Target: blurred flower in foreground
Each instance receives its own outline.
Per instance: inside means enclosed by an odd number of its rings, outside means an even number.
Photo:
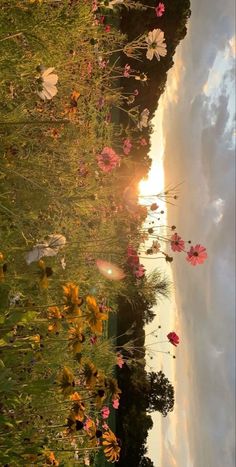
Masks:
[[[199,244],[195,245],[197,246],[191,246],[190,250],[187,254],[186,260],[191,264],[194,266],[198,264],[202,264],[207,258],[208,256],[206,250],[206,248]]]
[[[147,128],[148,126],[148,120],[150,112],[146,107],[142,112],[140,116],[140,121],[139,121],[137,126],[139,130],[142,130],[142,128]]]
[[[34,246],[32,250],[25,255],[26,262],[28,265],[34,262],[39,260],[43,257],[50,256],[56,256],[60,249],[64,247],[66,243],[66,237],[61,234],[53,234],[48,236],[48,241],[45,241]]]
[[[56,95],[58,91],[56,85],[58,81],[58,75],[54,73],[53,74],[54,68],[50,67],[46,69],[43,67],[39,67],[42,71],[41,75],[40,82],[42,89],[37,93],[42,100],[50,100]]]
[[[145,39],[148,45],[148,49],[146,55],[146,57],[150,60],[152,60],[155,55],[158,61],[159,61],[161,57],[165,57],[167,54],[167,47],[165,42],[164,33],[164,32],[159,29],[153,29],[155,30],[149,32],[147,37]]]
[[[168,339],[172,345],[177,346],[179,343],[179,339],[178,335],[174,332],[170,332],[167,336]]]
[[[113,280],[120,280],[124,278],[125,276],[125,274],[123,270],[114,264],[104,260],[98,259],[96,262],[97,267],[101,274],[108,279]]]
[[[106,173],[111,172],[120,162],[120,158],[111,147],[104,147],[104,148],[101,153],[97,156],[98,165],[101,170]]]
[[[104,453],[108,461],[109,462],[113,463],[118,461],[120,456],[120,452],[121,448],[120,448],[118,440],[113,432],[109,429],[109,431],[104,432],[103,435],[103,440],[102,444],[104,449]]]
[[[164,4],[160,2],[155,9],[156,15],[158,17],[160,17],[164,14],[165,10],[165,6]]]

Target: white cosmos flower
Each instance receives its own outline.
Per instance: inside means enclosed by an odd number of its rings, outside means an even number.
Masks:
[[[53,74],[54,68],[50,67],[42,71],[41,78],[42,90],[38,93],[39,97],[45,101],[46,100],[50,100],[56,95],[58,91],[56,85],[58,81],[58,75],[54,73]]]
[[[158,29],[154,29],[154,30],[149,32],[145,39],[148,45],[146,56],[149,60],[153,60],[154,54],[159,62],[160,58],[161,57],[165,57],[167,53],[167,47],[165,42],[164,33],[162,30]]]
[[[66,238],[61,234],[53,234],[48,236],[49,240],[42,243],[40,243],[34,246],[32,250],[25,255],[25,259],[27,264],[31,264],[31,263],[39,260],[43,257],[45,257],[56,256],[60,249],[64,247],[66,242]]]
[[[142,112],[140,116],[140,119],[137,125],[138,129],[141,131],[143,127],[146,128],[148,127],[148,121],[150,112],[146,107]]]

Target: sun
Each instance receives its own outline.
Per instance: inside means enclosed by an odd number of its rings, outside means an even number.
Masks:
[[[140,181],[139,186],[139,191],[140,197],[145,196],[153,196],[163,191],[164,187],[164,173],[162,164],[157,162],[158,161],[154,161],[153,163],[147,179],[144,179]]]

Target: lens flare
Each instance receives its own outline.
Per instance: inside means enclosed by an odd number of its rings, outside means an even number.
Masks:
[[[122,280],[125,276],[125,274],[123,270],[114,264],[107,261],[101,260],[103,259],[98,259],[96,262],[97,267],[100,273],[105,277],[110,280],[119,281],[117,280]]]

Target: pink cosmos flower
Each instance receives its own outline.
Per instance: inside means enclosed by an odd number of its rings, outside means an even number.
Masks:
[[[133,92],[134,97],[135,96],[138,96],[139,94],[138,88],[137,90],[136,88]]]
[[[165,6],[164,4],[160,2],[155,9],[155,10],[157,17],[161,17],[164,14],[165,10]]]
[[[98,5],[97,0],[93,0],[92,5],[92,12],[93,12],[97,11],[98,7]]]
[[[124,362],[122,354],[118,353],[117,356],[117,365],[120,367],[118,368],[122,368],[125,362]]]
[[[143,265],[141,263],[136,270],[135,269],[134,273],[136,277],[136,278],[140,278],[144,276],[146,270],[145,269]]]
[[[167,336],[168,339],[172,345],[176,346],[178,345],[180,340],[179,341],[179,336],[174,332],[170,332]]]
[[[108,427],[107,423],[103,423],[103,425],[102,426],[105,431],[109,430],[109,425]]]
[[[91,425],[90,426],[91,418],[87,418],[85,422],[83,427],[85,431],[88,431]]]
[[[124,68],[123,75],[124,77],[129,78],[130,76],[131,68],[129,64],[126,64]]]
[[[118,409],[119,407],[119,399],[115,399],[113,402],[113,404],[112,404],[114,409]]]
[[[93,336],[91,336],[90,338],[90,342],[93,346],[94,345],[97,343],[97,336],[95,335]]]
[[[106,33],[110,32],[111,28],[111,26],[110,25],[106,25],[105,28],[105,32],[108,32]]]
[[[201,264],[206,260],[208,256],[205,247],[199,244],[195,245],[197,246],[192,246],[187,254],[186,260],[192,265],[194,266],[200,264]]]
[[[139,142],[141,146],[146,146],[147,144],[147,142],[145,138],[141,138]]]
[[[110,414],[110,410],[109,407],[105,406],[103,408],[102,406],[101,413],[103,419],[107,419],[108,418]]]
[[[112,171],[120,162],[120,158],[111,147],[104,147],[104,148],[101,153],[97,157],[98,165],[101,170],[106,173],[108,173]]]
[[[123,140],[123,151],[125,155],[128,155],[129,154],[132,147],[132,144],[129,138],[127,138]]]
[[[171,247],[172,251],[176,252],[180,252],[184,250],[185,246],[185,243],[177,233],[173,234],[170,240],[171,242]]]

